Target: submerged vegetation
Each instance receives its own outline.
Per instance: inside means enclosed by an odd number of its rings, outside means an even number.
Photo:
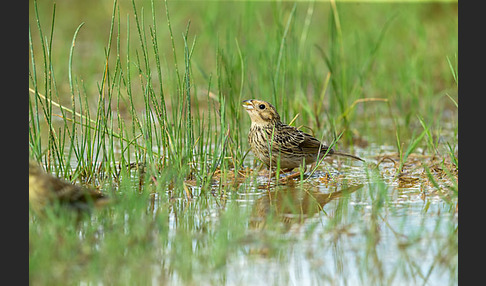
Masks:
[[[56,3],[30,1],[29,38],[29,152],[31,159],[40,163],[47,172],[71,182],[97,189],[111,199],[109,204],[78,221],[66,209],[40,217],[31,211],[29,217],[29,276],[32,285],[69,284],[181,284],[188,285],[309,284],[388,285],[398,283],[436,285],[457,285],[458,134],[457,11],[457,2],[409,3],[388,4],[324,2],[125,1]],[[291,179],[279,169],[273,177],[250,152],[247,138],[250,122],[241,101],[255,98],[271,102],[278,110],[283,122],[296,127],[333,146],[338,151],[347,151],[365,159],[366,163],[338,159],[326,160]]]

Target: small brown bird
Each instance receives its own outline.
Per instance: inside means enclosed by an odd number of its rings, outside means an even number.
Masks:
[[[280,159],[280,167],[283,169],[293,169],[298,167],[305,162],[306,165],[314,163],[325,155],[335,155],[348,157],[356,160],[365,161],[362,159],[353,155],[338,152],[328,146],[324,145],[317,139],[312,136],[293,127],[282,123],[275,107],[269,103],[261,100],[252,99],[243,101],[243,106],[248,113],[252,121],[248,137],[249,143],[254,154],[268,166],[272,166],[276,167],[278,159]]]
[[[97,207],[101,206],[107,203],[109,199],[99,191],[71,184],[70,182],[65,181],[45,172],[36,162],[29,160],[29,201],[32,209],[41,216],[44,212],[45,208],[49,205],[53,204],[57,201],[62,205],[79,212],[89,210],[90,205]]]

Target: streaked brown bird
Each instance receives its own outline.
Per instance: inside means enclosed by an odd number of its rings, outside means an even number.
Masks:
[[[305,162],[306,165],[312,164],[324,156],[336,155],[350,158],[361,161],[365,161],[354,155],[338,152],[326,145],[321,143],[318,139],[294,127],[282,123],[275,107],[269,103],[261,100],[252,99],[243,101],[243,106],[248,113],[251,119],[251,124],[248,139],[253,154],[268,166],[277,166],[277,161],[280,160],[280,168],[285,169],[292,169],[297,168]]]
[[[44,214],[45,208],[57,202],[62,206],[66,206],[70,209],[80,212],[89,210],[91,206],[99,207],[109,202],[109,199],[99,191],[92,189],[74,185],[67,181],[58,178],[45,172],[36,162],[29,160],[29,200],[31,207],[36,213],[40,215]]]

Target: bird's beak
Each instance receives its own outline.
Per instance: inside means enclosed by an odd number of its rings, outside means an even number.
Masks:
[[[247,110],[253,110],[254,108],[252,102],[252,100],[247,100],[243,101],[243,107]]]

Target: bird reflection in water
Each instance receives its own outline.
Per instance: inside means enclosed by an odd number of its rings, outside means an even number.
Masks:
[[[293,186],[277,187],[276,190],[266,192],[263,197],[259,198],[255,203],[253,211],[251,226],[255,228],[264,228],[269,221],[274,220],[283,222],[286,228],[290,228],[294,224],[301,224],[308,218],[312,217],[317,213],[323,210],[324,206],[331,201],[348,195],[362,188],[364,184],[357,184],[355,185],[347,185],[335,186],[335,192],[325,193],[315,190]]]

